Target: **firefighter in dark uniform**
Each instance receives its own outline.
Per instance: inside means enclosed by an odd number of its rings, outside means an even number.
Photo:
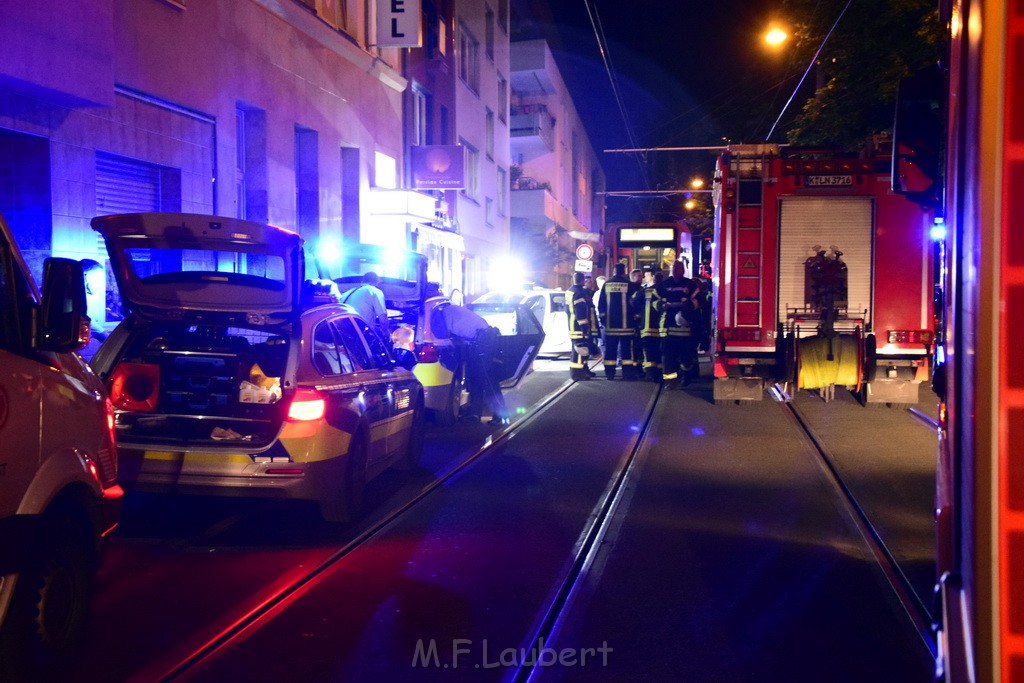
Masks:
[[[643,315],[643,272],[639,269],[633,269],[629,274],[631,285],[629,302],[631,319],[631,325],[633,330],[630,342],[630,351],[633,362],[633,375],[638,379],[642,379],[644,374],[643,367],[643,352],[640,335],[640,326]]]
[[[593,323],[592,303],[593,293],[583,285],[585,274],[577,271],[574,275],[574,283],[565,294],[568,313],[569,338],[572,345],[572,350],[569,366],[572,379],[578,381],[588,380],[594,375],[587,366],[594,328]]]
[[[661,332],[660,323],[661,313],[657,305],[659,299],[657,287],[663,280],[663,273],[659,270],[654,272],[651,285],[643,288],[633,296],[641,315],[639,325],[642,354],[642,368],[645,379],[658,382],[662,382]]]
[[[683,262],[675,261],[672,266],[672,274],[656,287],[659,298],[657,303],[658,309],[661,313],[660,323],[662,347],[663,380],[668,390],[688,385],[697,372],[696,337],[694,327],[700,307],[699,299],[700,287],[696,282],[685,276]]]
[[[639,284],[631,282],[626,276],[626,265],[618,262],[615,267],[613,276],[605,282],[600,291],[598,302],[598,314],[604,329],[604,372],[607,379],[615,379],[617,362],[621,361],[623,378],[630,380],[637,379],[636,369],[632,352],[632,340],[635,334],[631,297],[639,288]]]

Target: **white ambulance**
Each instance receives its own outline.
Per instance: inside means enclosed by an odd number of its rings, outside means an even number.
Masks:
[[[82,640],[99,554],[100,539],[114,528],[122,491],[116,480],[116,458],[112,409],[100,382],[76,351],[89,340],[82,267],[76,260],[46,259],[41,295],[5,221],[0,215],[0,680],[49,680],[60,675]]]

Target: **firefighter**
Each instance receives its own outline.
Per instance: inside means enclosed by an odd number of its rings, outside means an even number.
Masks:
[[[698,284],[685,276],[685,265],[681,260],[672,263],[671,276],[657,286],[658,299],[657,306],[661,313],[660,324],[662,351],[663,380],[669,390],[688,385],[697,372],[696,337],[694,327],[700,307],[699,299],[700,289]]]
[[[662,367],[661,348],[660,311],[656,305],[659,299],[657,287],[664,279],[663,273],[658,269],[653,274],[650,284],[634,294],[634,302],[640,313],[639,333],[642,352],[642,368],[645,379],[657,382],[662,382]]]
[[[604,374],[610,380],[615,378],[617,363],[621,362],[623,378],[629,380],[637,379],[632,351],[632,339],[635,334],[635,325],[631,303],[631,297],[639,288],[639,284],[631,282],[627,277],[625,264],[617,263],[614,269],[614,275],[603,284],[598,296],[598,314],[604,330]]]
[[[574,284],[566,293],[566,300],[568,315],[569,338],[572,344],[572,350],[569,366],[572,379],[578,381],[589,380],[594,375],[587,366],[594,327],[592,325],[592,292],[584,286],[585,274],[577,271],[574,275]]]
[[[630,271],[629,278],[632,284],[629,302],[633,332],[630,342],[631,355],[633,362],[633,374],[638,379],[642,379],[644,375],[643,366],[643,351],[641,343],[640,331],[641,321],[643,317],[643,271],[637,268]]]

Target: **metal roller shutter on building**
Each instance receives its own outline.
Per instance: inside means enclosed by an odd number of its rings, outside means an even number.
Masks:
[[[96,210],[98,215],[158,211],[160,207],[160,171],[158,166],[134,160],[97,152],[96,161]]]
[[[836,246],[842,253],[842,259],[848,268],[848,311],[851,316],[858,316],[867,310],[867,320],[871,319],[871,292],[873,260],[873,201],[869,198],[847,197],[789,197],[780,199],[780,242],[778,315],[781,322],[786,322],[786,308],[805,306],[805,279],[804,264],[807,258],[813,255],[815,244],[827,249]]]

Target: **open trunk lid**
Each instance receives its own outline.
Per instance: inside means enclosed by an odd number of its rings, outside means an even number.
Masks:
[[[274,226],[225,217],[177,213],[139,213],[103,216],[92,219],[92,227],[104,238],[126,311],[154,320],[215,319],[261,325],[298,313],[304,267],[301,236]]]

